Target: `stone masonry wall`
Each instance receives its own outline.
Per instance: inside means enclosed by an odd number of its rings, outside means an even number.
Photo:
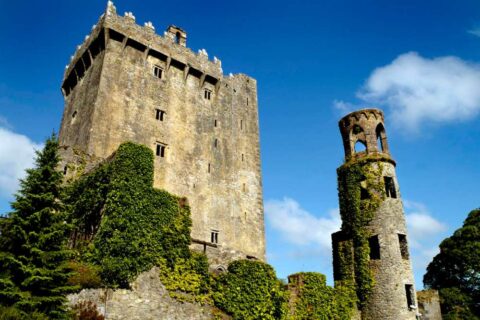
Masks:
[[[216,58],[211,62],[205,52],[194,53],[183,45],[174,43],[173,39],[156,35],[150,26],[140,27],[130,15],[123,17],[117,16],[114,6],[110,6],[86,42],[79,48],[65,74],[66,84],[73,73],[81,73],[77,70],[80,57],[88,60],[89,45],[99,33],[105,35],[105,50],[93,59],[92,65],[72,89],[64,83],[65,109],[59,138],[62,146],[73,147],[95,157],[108,158],[122,142],[131,141],[150,146],[155,153],[158,143],[165,147],[165,155],[155,157],[155,177],[154,186],[188,198],[192,214],[192,238],[202,241],[211,242],[211,232],[218,232],[217,250],[209,250],[208,255],[227,262],[232,259],[222,259],[230,252],[241,253],[241,258],[252,257],[265,260],[265,244],[256,80],[245,75],[223,76],[220,61]],[[162,78],[155,77],[153,70],[156,65],[162,69]],[[156,108],[164,112],[163,121],[156,119]],[[205,90],[210,91],[210,99],[205,98]],[[192,244],[193,249],[202,249],[201,245]]]
[[[438,291],[434,290],[423,290],[417,292],[418,306],[418,310],[421,316],[420,319],[425,320],[442,320],[441,310],[440,305],[440,299]]]
[[[168,292],[159,280],[159,273],[157,268],[154,268],[148,272],[142,273],[132,284],[132,290],[122,289],[115,290],[111,289],[85,289],[77,294],[72,294],[67,297],[69,307],[73,307],[78,303],[84,301],[90,301],[96,304],[97,310],[109,320],[152,320],[156,319],[169,320],[202,320],[213,319],[211,307],[192,303],[184,303],[176,301],[169,296]]]

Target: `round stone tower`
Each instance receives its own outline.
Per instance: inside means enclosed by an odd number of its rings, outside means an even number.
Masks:
[[[384,116],[382,111],[377,109],[365,109],[348,114],[339,121],[345,152],[345,163],[337,169],[340,212],[342,219],[341,231],[332,234],[334,262],[334,277],[337,285],[347,283],[354,285],[358,299],[358,307],[363,319],[394,320],[415,319],[417,314],[414,281],[408,249],[406,224],[395,169],[395,162],[390,156],[384,124]]]

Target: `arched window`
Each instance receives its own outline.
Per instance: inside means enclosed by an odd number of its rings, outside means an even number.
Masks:
[[[361,140],[357,140],[357,142],[355,144],[355,153],[364,152],[366,151],[366,146],[365,142],[364,142]]]
[[[379,123],[377,126],[376,131],[377,143],[377,147],[378,151],[385,152],[386,150],[386,136],[384,127],[382,123]]]

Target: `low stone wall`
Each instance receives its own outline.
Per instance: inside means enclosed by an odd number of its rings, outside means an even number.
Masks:
[[[98,311],[107,319],[112,320],[116,319],[143,320],[153,319],[172,320],[196,320],[213,319],[211,307],[192,303],[183,303],[171,298],[159,279],[159,270],[155,267],[148,272],[142,273],[131,285],[132,290],[120,289],[85,289],[78,293],[67,296],[70,308],[76,304],[83,301],[90,301],[96,304]]]
[[[421,320],[442,320],[440,305],[440,300],[439,296],[438,291],[434,290],[424,290],[422,291],[418,291],[417,294],[418,306],[418,310],[421,315]]]

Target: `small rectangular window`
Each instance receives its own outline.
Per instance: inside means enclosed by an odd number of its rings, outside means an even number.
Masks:
[[[156,146],[156,156],[164,158],[165,156],[166,145],[159,143],[157,143]]]
[[[204,92],[204,98],[207,100],[211,100],[211,91],[207,89],[205,89]]]
[[[409,259],[408,247],[407,243],[407,239],[405,234],[398,234],[399,243],[401,255],[403,259]]]
[[[158,109],[156,109],[156,120],[161,121],[163,121],[166,113],[165,111]]]
[[[369,238],[370,258],[372,260],[379,260],[380,258],[380,248],[378,235],[376,235]]]
[[[218,237],[219,231],[215,230],[212,230],[211,233],[211,243],[217,244],[218,242]]]
[[[395,184],[393,179],[394,178],[385,176],[384,179],[385,186],[386,196],[392,198],[397,198],[396,190],[395,188]]]
[[[217,127],[217,120],[215,118],[214,123],[214,127]]]
[[[163,69],[160,67],[155,65],[153,68],[153,75],[157,78],[161,79],[163,75]]]
[[[409,284],[406,284],[405,287],[407,303],[408,308],[410,309],[415,308],[414,298],[413,285]]]

